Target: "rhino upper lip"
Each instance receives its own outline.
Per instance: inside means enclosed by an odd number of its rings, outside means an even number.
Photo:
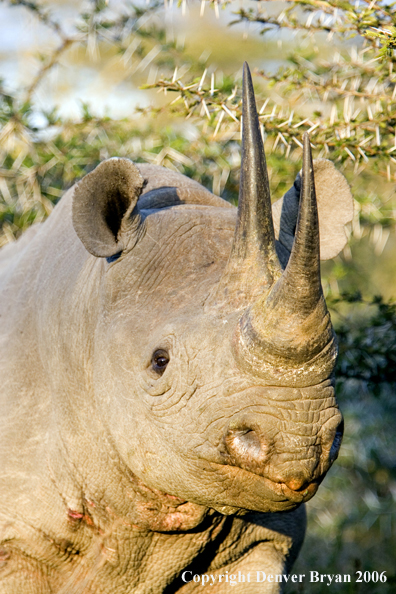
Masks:
[[[299,490],[293,490],[289,488],[286,484],[280,483],[283,494],[291,501],[306,501],[310,499],[317,491],[320,483],[316,481],[314,481],[305,486]]]
[[[319,486],[319,483],[314,481],[300,490],[294,490],[290,488],[284,483],[278,483],[274,482],[269,479],[265,479],[270,483],[270,488],[275,492],[279,494],[283,494],[285,498],[292,502],[299,503],[307,501],[315,494]]]
[[[321,480],[315,480],[313,481],[303,488],[299,490],[290,489],[285,483],[275,482],[268,478],[254,473],[248,470],[232,465],[227,465],[228,469],[232,468],[237,475],[244,474],[255,477],[256,480],[265,484],[267,488],[276,494],[282,496],[287,500],[297,504],[305,502],[312,498],[319,486]],[[224,469],[224,465],[215,465]]]

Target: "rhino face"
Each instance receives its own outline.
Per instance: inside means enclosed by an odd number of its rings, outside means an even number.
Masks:
[[[276,511],[291,509],[312,497],[338,453],[342,436],[342,418],[335,399],[333,373],[337,349],[320,282],[319,235],[312,161],[308,136],[304,140],[304,156],[300,208],[293,248],[285,270],[279,263],[272,221],[268,179],[250,74],[245,66],[244,87],[243,144],[239,209],[189,204],[140,210],[135,206],[144,181],[132,163],[114,160],[110,165],[114,174],[103,180],[94,172],[81,181],[74,196],[74,228],[89,252],[103,258],[102,299],[94,340],[94,395],[113,447],[128,468],[150,487],[182,499],[230,514],[239,510]]]
[[[341,439],[341,417],[335,400],[333,381],[328,379],[313,386],[291,387],[266,385],[261,378],[245,371],[238,362],[233,346],[238,319],[236,315],[210,316],[204,313],[179,312],[179,318],[162,320],[149,336],[146,327],[122,307],[121,311],[116,309],[100,329],[97,338],[99,352],[107,345],[106,355],[96,360],[96,394],[117,450],[126,464],[149,486],[199,504],[230,512],[238,508],[266,511],[289,509],[312,496],[337,454]],[[153,311],[149,305],[146,312]]]

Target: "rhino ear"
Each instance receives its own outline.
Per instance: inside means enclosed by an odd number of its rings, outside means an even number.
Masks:
[[[74,191],[72,211],[72,218],[74,229],[88,252],[97,257],[111,257],[127,248],[127,240],[132,230],[139,224],[140,220],[138,213],[133,212],[145,183],[143,178],[133,163],[126,159],[113,158],[103,162],[93,171],[84,177],[76,186]]]
[[[320,232],[320,252],[321,260],[326,260],[335,257],[343,248],[347,241],[345,225],[353,219],[353,199],[346,179],[334,166],[329,160],[319,159],[313,162]],[[293,245],[295,228],[297,220],[301,181],[300,172],[296,178],[294,185],[282,198],[273,204],[273,218],[276,238],[279,242],[279,254],[283,265],[286,264]]]

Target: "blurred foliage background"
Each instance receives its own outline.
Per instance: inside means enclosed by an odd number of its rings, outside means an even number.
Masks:
[[[117,155],[162,165],[190,176],[236,205],[240,159],[241,70],[244,59],[252,66],[274,200],[290,186],[301,165],[302,132],[309,131],[315,157],[331,158],[350,182],[356,205],[349,244],[339,257],[323,265],[323,284],[339,336],[338,395],[346,421],[346,432],[338,463],[334,466],[316,497],[308,504],[309,526],[307,538],[295,570],[308,575],[310,570],[353,575],[356,570],[386,572],[387,582],[331,585],[303,583],[291,592],[396,593],[396,394],[396,279],[395,237],[396,187],[396,5],[383,0],[305,0],[238,2],[183,0],[177,5],[170,0],[131,3],[125,0],[56,1],[2,0],[0,14],[4,32],[0,50],[0,246],[16,239],[31,224],[43,221],[66,189],[103,159]]]

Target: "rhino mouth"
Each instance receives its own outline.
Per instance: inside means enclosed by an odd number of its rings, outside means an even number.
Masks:
[[[292,489],[284,483],[279,483],[284,494],[290,501],[300,502],[304,502],[309,500],[315,495],[319,487],[321,480],[317,481],[315,480],[299,489]],[[274,483],[275,485],[278,483]]]
[[[234,480],[249,484],[249,482],[254,482],[259,489],[264,487],[266,491],[270,490],[278,501],[288,501],[292,503],[298,504],[306,502],[312,498],[315,495],[324,476],[319,479],[312,480],[309,484],[305,484],[302,488],[296,489],[290,488],[286,483],[274,481],[267,477],[257,474],[245,469],[235,466],[227,466],[221,468],[227,468],[234,476]]]
[[[292,511],[312,498],[317,491],[322,478],[316,479],[299,490],[293,490],[284,483],[275,481],[239,467],[235,466],[212,463],[212,468],[217,476],[216,482],[221,489],[213,499],[210,506],[221,513],[232,514],[248,511],[254,511],[262,513]]]
[[[237,476],[242,478],[242,473],[246,473],[259,481],[263,481],[267,487],[277,495],[284,495],[286,499],[296,503],[308,501],[317,491],[321,482],[325,478],[326,470],[319,475],[305,480],[297,477],[287,481],[275,480],[266,475],[262,468],[242,464],[229,460],[222,466],[233,470]],[[314,473],[317,475],[318,471]]]

